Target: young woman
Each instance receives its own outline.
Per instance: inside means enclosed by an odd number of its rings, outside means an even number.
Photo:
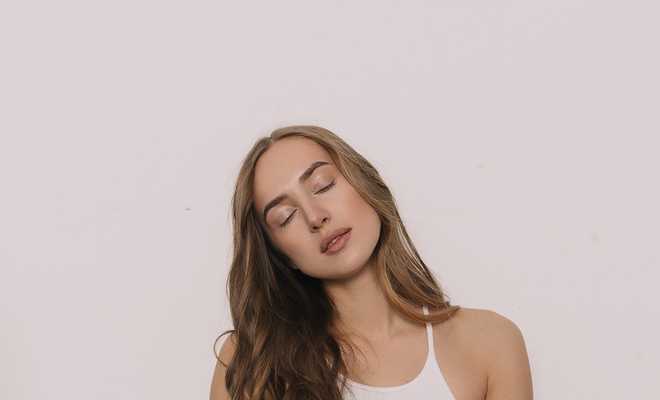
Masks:
[[[453,306],[418,253],[403,224],[391,192],[375,168],[336,134],[319,126],[283,127],[258,140],[243,160],[232,200],[233,222],[233,259],[228,278],[228,293],[234,329],[223,332],[217,340],[229,333],[220,348],[211,385],[210,400],[241,399],[249,400],[312,399],[381,399],[532,400],[532,388],[530,367],[522,333],[513,322],[493,311]]]

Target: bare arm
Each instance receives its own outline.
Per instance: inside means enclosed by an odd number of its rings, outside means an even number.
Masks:
[[[209,400],[230,400],[230,396],[225,385],[225,379],[226,367],[219,362],[216,362],[216,364],[212,380]],[[235,340],[233,332],[229,337],[225,339],[223,344],[220,349],[218,357],[226,366],[233,357],[235,350]]]
[[[531,371],[527,352],[522,332],[512,321],[492,311],[489,323],[492,341],[490,347],[488,369],[488,380],[486,400],[533,400],[533,393]]]

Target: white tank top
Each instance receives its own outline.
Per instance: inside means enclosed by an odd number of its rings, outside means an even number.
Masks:
[[[347,391],[344,392],[344,398],[348,400],[407,400],[411,399],[420,400],[428,399],[441,400],[455,400],[437,362],[434,348],[432,324],[428,322],[426,324],[427,338],[427,357],[423,368],[419,374],[414,378],[406,383],[395,386],[372,386],[360,383],[347,379],[347,384],[353,391],[353,396]],[[424,304],[423,309],[424,314],[428,316],[428,309]]]

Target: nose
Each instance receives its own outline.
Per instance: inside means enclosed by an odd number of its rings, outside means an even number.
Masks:
[[[326,223],[330,220],[330,214],[328,210],[324,205],[319,203],[314,200],[310,199],[303,199],[300,204],[306,217],[309,227],[312,233],[316,232]]]
[[[313,215],[315,216],[310,217],[310,225],[312,232],[317,232],[321,227],[329,218],[326,214],[317,212]]]

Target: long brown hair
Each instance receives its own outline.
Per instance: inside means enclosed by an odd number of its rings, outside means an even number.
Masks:
[[[431,272],[422,260],[404,227],[392,194],[373,165],[329,129],[311,125],[294,125],[280,128],[257,140],[243,160],[236,183],[231,205],[233,228],[233,256],[226,286],[234,329],[225,331],[215,340],[214,347],[222,336],[234,332],[236,339],[236,350],[229,364],[222,363],[216,352],[216,359],[226,367],[225,384],[233,400],[250,400],[311,399],[340,400],[346,387],[347,367],[343,349],[350,349],[353,355],[353,344],[332,324],[337,311],[332,300],[324,291],[321,280],[306,275],[292,266],[291,260],[271,243],[253,201],[254,165],[273,142],[294,135],[315,141],[327,151],[344,177],[377,213],[381,221],[381,233],[372,257],[375,261],[376,274],[390,304],[405,316],[419,322],[443,322],[461,307],[452,305]],[[422,305],[428,306],[429,316],[419,310]]]

